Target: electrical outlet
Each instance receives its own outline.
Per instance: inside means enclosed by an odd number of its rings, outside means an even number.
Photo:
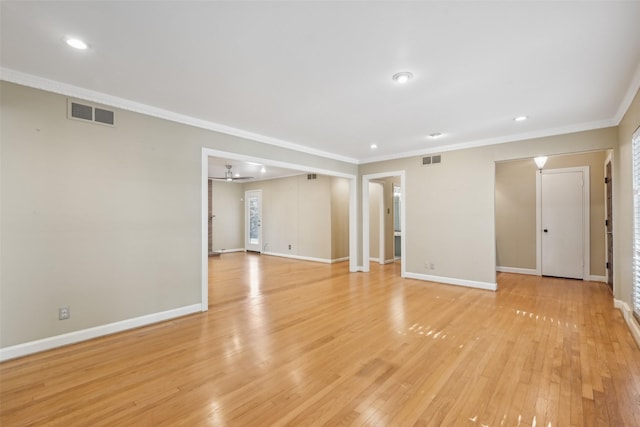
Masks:
[[[68,307],[60,307],[59,310],[59,320],[65,320],[70,318],[70,307],[66,306]]]
[[[290,250],[292,249],[292,245],[290,243],[288,246],[289,251]]]

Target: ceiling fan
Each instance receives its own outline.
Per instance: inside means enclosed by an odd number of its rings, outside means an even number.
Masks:
[[[232,166],[233,165],[225,165],[227,171],[225,171],[224,177],[209,177],[210,180],[225,181],[230,182],[238,180],[242,180],[251,179],[255,177],[247,176],[233,176],[233,174],[231,170]]]

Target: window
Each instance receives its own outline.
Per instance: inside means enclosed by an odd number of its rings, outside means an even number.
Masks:
[[[632,275],[633,289],[632,299],[633,305],[633,311],[637,320],[640,321],[640,129],[634,133],[632,144],[633,168],[632,170],[633,190],[634,222],[633,227],[633,277]]]

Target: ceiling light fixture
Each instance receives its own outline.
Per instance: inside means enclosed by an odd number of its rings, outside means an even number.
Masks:
[[[445,135],[443,133],[435,132],[437,133],[432,133],[427,136],[431,139],[437,139]]]
[[[266,171],[266,169],[263,165],[260,171],[262,172],[260,173],[265,173]]]
[[[517,122],[519,122],[527,120],[529,118],[526,116],[518,116],[513,119],[513,120]]]
[[[539,156],[534,158],[534,162],[535,162],[539,170],[542,171],[542,170],[545,165],[548,158],[547,156]]]
[[[81,50],[85,50],[89,47],[88,46],[85,42],[79,39],[75,38],[67,38],[65,41],[68,45],[76,49]]]
[[[406,72],[401,72],[397,73],[392,76],[392,80],[400,84],[404,84],[408,82],[409,80],[413,78],[413,74],[410,72],[404,71]]]
[[[370,148],[375,150],[376,149],[378,148],[377,144],[372,144],[371,143]]]

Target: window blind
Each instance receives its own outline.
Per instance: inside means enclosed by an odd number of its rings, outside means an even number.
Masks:
[[[632,144],[633,168],[633,199],[634,213],[633,236],[633,275],[632,279],[633,283],[633,292],[632,296],[633,304],[633,313],[640,322],[640,129],[634,133]]]

